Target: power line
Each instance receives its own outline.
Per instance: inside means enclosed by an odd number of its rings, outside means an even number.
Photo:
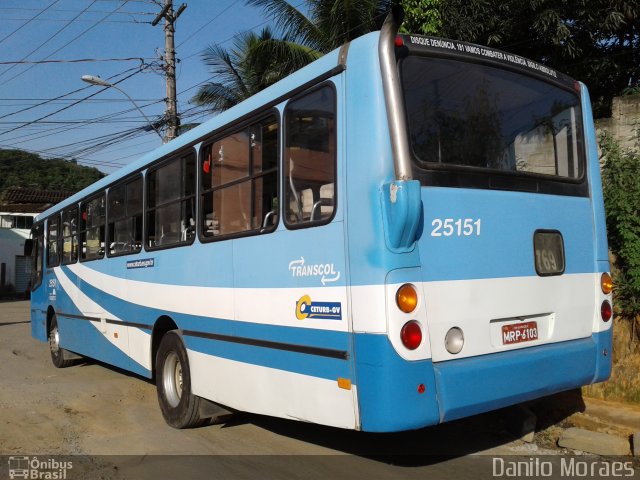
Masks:
[[[42,131],[35,132],[12,138],[11,141],[28,138],[19,142],[14,142],[13,145],[16,145],[34,140],[28,137],[37,137],[38,140],[51,136],[67,132],[71,130],[76,130],[79,128],[77,127],[70,128],[65,126],[66,127],[57,127],[50,129],[48,134],[42,134]],[[95,123],[101,123],[102,120],[113,118],[137,110],[134,108],[130,108],[130,109],[106,115],[87,122],[82,126],[88,126]],[[142,108],[155,104],[163,102],[165,100],[158,100],[143,106]]]
[[[214,16],[214,17],[199,28],[193,32],[188,37],[178,44],[176,48],[180,47],[188,41],[202,30],[209,25],[227,11],[233,6],[238,3],[239,0],[235,0],[220,12]]]
[[[45,101],[52,104],[63,104],[78,100],[80,98],[75,97],[57,100],[49,98],[0,98],[0,102],[11,102],[9,103],[0,103],[0,107],[19,106],[24,105],[31,106],[37,103]],[[99,99],[95,98],[86,100],[86,103],[129,103],[130,101],[125,98],[107,98]],[[136,99],[133,101],[144,102],[155,101],[152,99]]]
[[[65,145],[61,145],[56,147],[52,147],[43,151],[50,152],[54,152],[54,151],[72,147],[76,147],[88,144],[91,142],[101,141],[108,138],[113,138],[114,134],[113,133],[107,134],[99,136],[70,143]],[[124,133],[139,129],[129,129],[124,132],[118,132],[114,135],[120,136]]]
[[[119,6],[102,18],[86,29],[69,41],[43,59],[44,60],[48,59],[56,53],[63,49],[84,35],[97,26],[105,20],[112,14],[121,8],[125,6],[128,0],[123,0],[124,2]],[[5,84],[21,75],[25,73],[35,66],[34,64],[26,69],[0,84],[0,86]],[[98,0],[94,0],[90,6],[96,1]]]
[[[50,8],[60,1],[58,0],[43,10],[37,8],[17,7],[0,7],[0,11],[12,10],[13,11],[40,11],[39,15],[43,13]],[[142,12],[122,11],[117,14],[126,15],[156,15],[151,12]],[[78,13],[78,10],[66,9],[54,9],[53,12]],[[108,10],[92,10],[91,13],[108,13]]]
[[[21,126],[16,127],[7,131],[0,132],[0,136],[2,136],[24,127],[25,126],[30,125],[37,122],[50,117],[54,115],[70,108],[76,105],[86,99],[97,95],[103,91],[111,87],[105,87],[86,97],[51,113],[29,122],[27,122]],[[139,70],[135,72],[114,83],[116,85],[121,82],[135,75],[142,70]]]
[[[12,138],[12,144],[14,147],[20,144],[32,141],[31,139],[28,139],[17,142],[14,140],[27,137],[37,137],[39,141],[40,139],[54,135],[62,134],[71,130],[77,130],[83,127],[74,127],[72,128],[66,126],[62,127],[57,127],[49,130],[49,133],[43,135],[41,132],[31,133],[17,137]],[[94,123],[98,123],[102,120],[106,119],[113,118],[124,113],[128,113],[135,110],[133,107],[132,109],[126,110],[122,112],[118,112],[94,119],[93,121],[87,122],[84,126],[88,126]],[[74,142],[66,146],[69,146],[88,141],[93,141],[102,139],[105,136],[101,136],[94,138],[78,142]],[[146,129],[139,127],[135,129],[141,132]],[[157,103],[163,102],[161,101],[152,102]],[[65,147],[65,146],[60,146],[60,148]]]
[[[90,119],[77,119],[75,120],[55,120],[36,122],[37,124],[42,125],[75,125],[80,124],[84,125],[90,123],[95,123]],[[149,124],[146,120],[137,118],[130,117],[128,118],[124,118],[117,120],[106,120],[94,122],[97,123],[136,123]],[[20,124],[24,122],[8,121],[0,121],[0,125],[11,125]]]
[[[95,152],[102,149],[107,146],[123,142],[142,132],[139,128],[135,128],[122,131],[116,132],[92,139],[88,139],[80,142],[76,142],[76,149],[74,150],[67,151],[66,156],[77,156]],[[56,150],[61,150],[61,148],[44,150],[52,152]]]
[[[232,40],[237,37],[241,36],[245,32],[241,32],[231,36],[220,42],[216,42],[216,45],[222,45]],[[272,21],[272,19],[268,19],[253,26],[245,31],[251,31],[256,29]],[[180,60],[184,61],[193,57],[201,54],[202,50],[197,52],[196,52],[185,57]],[[292,7],[297,9],[306,3],[304,1]],[[362,24],[353,28],[358,28],[366,23],[364,21]],[[205,80],[205,82],[209,80],[214,77],[210,77],[209,79]],[[188,89],[195,88],[191,87]]]
[[[120,146],[116,148],[111,148],[111,146],[107,146],[103,149],[110,153],[128,148],[136,147],[141,145],[145,145],[152,142],[157,144],[157,139],[156,141],[155,136],[153,140],[146,140],[126,146]],[[112,159],[112,161],[116,161],[121,160],[146,153],[148,153],[148,148],[139,152],[132,154]],[[95,160],[98,161],[100,160]]]
[[[42,10],[30,19],[29,19],[23,24],[0,40],[0,44],[1,44],[6,40],[33,21],[37,19],[37,17],[38,17],[43,14],[49,9],[59,2],[61,0],[56,0],[55,2],[49,5],[49,6]]]
[[[106,20],[101,23],[105,23],[130,24],[143,25],[147,25],[151,22],[134,20]],[[35,21],[44,22],[56,22],[60,23],[69,21],[66,19],[53,19],[47,18],[45,19],[38,19]],[[20,21],[26,19],[18,18],[3,18],[3,21]],[[91,19],[85,20],[76,20],[75,23],[89,23],[95,21]]]
[[[23,60],[19,61],[0,61],[0,65],[19,64],[37,64],[60,63],[76,63],[99,62],[126,61],[134,61],[134,60],[143,62],[145,58],[137,57],[126,57],[124,58],[117,58],[95,59],[66,59],[50,60],[28,61]],[[148,57],[146,58],[150,60],[154,58]]]
[[[83,10],[75,17],[68,22],[62,27],[56,31],[53,35],[48,38],[37,47],[20,60],[26,60],[30,56],[41,48],[47,43],[58,35],[73,23],[74,20],[80,16],[90,8],[97,0],[93,0],[92,3]],[[7,73],[16,66],[14,65],[5,70],[4,72],[0,73],[0,78]]]
[[[91,139],[84,141],[85,148],[78,149],[71,153],[83,152],[89,150],[96,151],[100,149],[108,148],[112,145],[125,140],[122,138],[123,132],[116,134],[119,138],[115,138],[111,136],[96,143],[96,139]],[[185,118],[197,117],[209,113],[205,110],[198,110],[199,107],[195,107],[184,111],[181,115]],[[217,15],[211,20],[201,27],[188,38],[179,45],[181,45],[189,40],[213,21],[220,16],[236,2],[235,2]],[[205,80],[180,92],[181,94],[200,85],[209,80]],[[234,35],[218,43],[221,44],[226,43],[239,35]],[[93,121],[84,123],[86,126],[92,123],[98,123],[103,121],[95,118]],[[269,22],[266,20],[253,27],[254,29]],[[61,150],[65,148],[64,146],[55,147],[56,150]],[[89,99],[91,96],[79,100],[82,101]],[[126,136],[135,135],[135,133],[131,132]],[[59,133],[62,129],[56,129]],[[23,127],[27,127],[26,123]]]
[[[0,133],[0,135],[5,135],[3,134],[9,133],[18,129],[27,127],[28,126],[41,124],[42,119],[47,118],[55,114],[80,102],[81,101],[85,101],[91,98],[93,96],[89,96],[72,103],[63,109],[59,109],[51,114],[41,117],[31,122],[28,122],[22,125],[8,131]],[[214,20],[224,13],[231,6],[238,2],[233,2],[229,7],[218,14],[210,21],[206,24],[201,27],[198,31],[199,32]],[[68,129],[59,127],[54,129],[53,133],[48,134],[58,134],[62,133]],[[201,113],[199,112],[190,113],[189,110],[182,113],[189,117],[198,115]],[[85,126],[94,123],[99,123],[104,120],[95,119],[90,122],[86,122]],[[25,137],[32,137],[37,134],[30,133]],[[86,9],[82,11],[84,12],[98,0],[94,0],[94,2]],[[34,108],[40,105],[33,105],[35,106],[28,107],[28,109]],[[4,118],[13,114],[9,114],[1,117],[0,118]],[[55,99],[45,101],[49,103]],[[21,137],[17,137],[11,140],[16,140]],[[195,86],[188,89],[194,88],[200,84],[195,85]],[[40,133],[39,138],[43,137]],[[22,109],[21,111],[28,110],[26,109]],[[56,99],[60,99],[60,97],[56,97]],[[230,39],[235,37],[236,36],[230,37]],[[190,38],[194,36],[195,32]],[[14,112],[14,114],[17,113],[19,112]],[[24,143],[22,142],[16,142],[19,143]],[[203,114],[206,112],[202,112]],[[262,22],[265,23],[267,22]],[[257,27],[252,27],[255,28]],[[185,40],[186,41],[189,39]],[[185,91],[181,92],[182,93]],[[101,92],[96,92],[99,93]],[[24,137],[26,136],[21,136]]]
[[[42,102],[32,106],[7,114],[0,116],[0,120],[1,119],[33,109],[47,104],[53,101],[58,100],[78,92],[86,90],[92,88],[91,86],[87,86],[79,89],[74,90],[70,92],[59,96],[52,99],[46,100]],[[108,78],[109,80],[134,70],[139,70],[137,67],[136,68],[128,69],[121,73],[112,76]],[[81,99],[80,101],[87,100],[86,96],[85,99]]]

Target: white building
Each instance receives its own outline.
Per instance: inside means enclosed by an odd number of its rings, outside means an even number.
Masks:
[[[24,293],[29,289],[31,266],[29,258],[24,256],[24,241],[29,237],[34,217],[54,204],[59,202],[70,195],[70,192],[57,191],[57,192],[12,187],[5,191],[0,202],[0,293]]]

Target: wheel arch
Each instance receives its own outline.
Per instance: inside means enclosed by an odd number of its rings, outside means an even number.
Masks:
[[[159,346],[162,339],[167,332],[178,329],[177,325],[171,317],[167,315],[163,315],[158,318],[154,324],[151,337],[151,367],[152,378],[155,379],[156,371],[156,358]]]
[[[51,323],[53,318],[56,314],[55,310],[54,310],[53,306],[49,305],[47,309],[46,320],[46,332],[47,338],[49,334],[51,329]]]

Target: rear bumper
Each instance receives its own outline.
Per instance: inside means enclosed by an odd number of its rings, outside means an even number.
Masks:
[[[451,361],[433,363],[441,422],[448,421],[500,408],[607,379],[611,369],[611,328],[607,331],[595,334],[588,338]]]
[[[397,354],[386,335],[378,334],[356,334],[354,347],[360,422],[360,429],[365,431],[384,432],[415,429],[485,412],[607,379],[611,368],[611,329],[583,339],[457,360],[434,363],[430,360],[406,361]],[[423,393],[418,390],[419,384],[424,386]]]

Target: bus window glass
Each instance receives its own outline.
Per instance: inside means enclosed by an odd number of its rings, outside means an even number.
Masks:
[[[147,176],[148,188],[147,233],[147,244],[149,248],[155,248],[190,243],[195,235],[195,204],[194,200],[195,178],[195,156],[192,152],[181,157],[176,158],[156,169],[149,172]]]
[[[103,193],[102,195],[81,204],[81,231],[80,235],[81,251],[81,260],[92,260],[104,257],[105,233],[105,197]]]
[[[50,218],[49,217],[47,228],[47,267],[54,267],[60,265],[59,244],[60,220],[59,214]]]
[[[211,178],[214,187],[218,187],[248,176],[249,174],[249,145],[248,136],[246,131],[241,131],[214,143],[211,147],[209,154],[213,166]]]
[[[278,146],[277,141],[277,123],[273,121],[266,124],[255,125],[251,127],[250,132],[253,166],[253,172],[272,171],[277,168],[278,155],[277,150]]]
[[[154,176],[154,190],[155,194],[149,206],[155,206],[179,199],[184,187],[181,183],[182,173],[182,162],[178,160],[169,163],[158,170]]]
[[[63,239],[62,244],[62,262],[64,265],[74,263],[78,260],[78,242],[77,238],[78,226],[78,207],[73,207],[62,212],[62,235]]]
[[[314,91],[289,103],[285,110],[286,139],[285,156],[285,193],[284,206],[286,224],[293,225],[326,221],[332,216],[335,206],[336,156],[336,135],[335,128],[336,106],[334,89],[327,86]]]
[[[142,246],[142,206],[143,184],[142,177],[138,175],[136,179],[110,189],[109,194],[108,225],[109,255],[115,255],[139,252]]]
[[[278,157],[278,123],[274,115],[204,147],[202,169],[203,173],[202,218],[202,231],[205,238],[254,231],[271,231],[277,223],[278,197],[277,173]]]
[[[42,258],[44,243],[44,232],[41,224],[35,226],[32,231],[33,242],[32,257],[31,262],[32,266],[31,273],[31,289],[34,290],[41,284],[43,275],[43,265]]]
[[[533,174],[572,179],[580,179],[584,171],[583,137],[580,125],[581,117],[580,100],[576,94],[536,78],[489,66],[445,59],[411,56],[401,61],[401,72],[412,148],[419,168],[436,168],[467,167],[522,174]]]

